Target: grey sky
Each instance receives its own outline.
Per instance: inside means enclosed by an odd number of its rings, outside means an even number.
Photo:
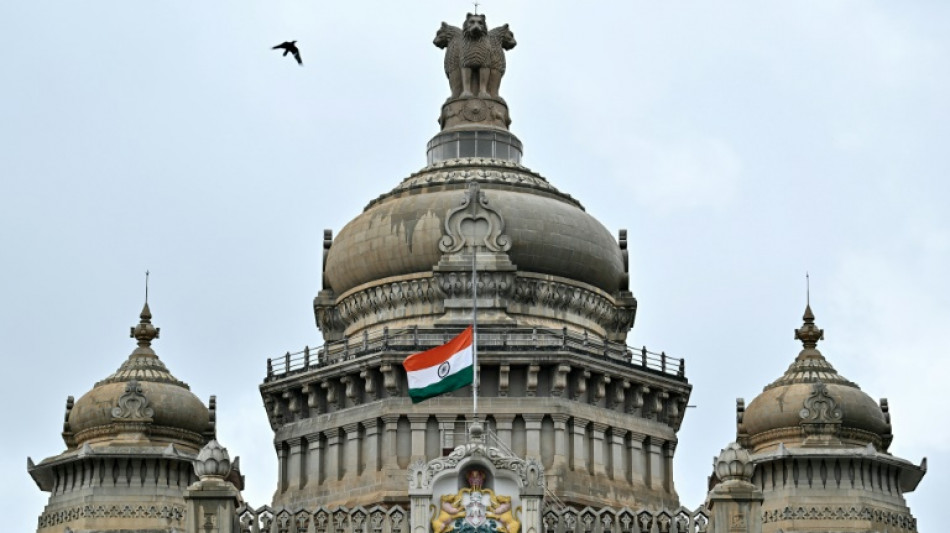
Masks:
[[[276,484],[272,437],[257,390],[268,357],[320,343],[310,304],[319,287],[322,229],[338,230],[372,199],[424,164],[424,150],[447,92],[440,51],[430,43],[441,20],[459,24],[471,4],[464,2],[163,1],[159,2],[9,0],[0,5],[0,50],[4,50],[0,103],[0,229],[0,345],[5,371],[1,499],[10,531],[32,531],[46,499],[25,472],[26,455],[37,461],[62,451],[61,429],[66,395],[78,397],[118,367],[134,346],[127,333],[142,306],[144,270],[153,271],[150,304],[163,337],[154,346],[171,371],[203,399],[218,395],[220,441],[242,459],[250,503],[264,505]],[[950,491],[950,429],[941,399],[950,371],[947,328],[950,323],[949,101],[950,4],[943,2],[855,2],[484,2],[490,26],[508,22],[518,38],[501,91],[511,106],[513,131],[525,142],[525,163],[579,200],[612,231],[627,227],[631,244],[631,287],[641,304],[630,342],[684,358],[694,391],[676,452],[675,480],[684,506],[700,505],[713,456],[735,437],[735,397],[751,399],[786,368],[800,348],[791,337],[804,309],[804,272],[812,273],[812,306],[828,339],[819,346],[839,371],[875,398],[889,397],[895,438],[890,451],[915,463],[928,455],[930,471],[909,501],[922,531],[938,530],[939,500]],[[305,67],[268,48],[297,38]]]

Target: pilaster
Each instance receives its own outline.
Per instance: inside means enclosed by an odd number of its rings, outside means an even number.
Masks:
[[[286,483],[288,488],[296,489],[302,487],[302,450],[303,442],[301,437],[286,439],[285,443],[289,447],[287,461],[287,478]]]
[[[382,456],[383,468],[387,470],[398,469],[397,435],[397,429],[399,416],[394,414],[385,414],[381,417],[383,422]]]
[[[608,428],[608,425],[598,422],[592,422],[592,441],[590,444],[593,448],[592,452],[593,460],[593,471],[594,475],[603,476],[607,475],[605,460],[605,434]]]
[[[343,451],[343,468],[342,477],[349,478],[355,478],[359,473],[359,423],[346,424],[342,428],[346,439]]]
[[[574,416],[572,437],[573,441],[573,455],[572,459],[574,472],[581,474],[585,474],[589,473],[587,465],[588,454],[587,451],[589,443],[587,439],[586,428],[589,421]]]

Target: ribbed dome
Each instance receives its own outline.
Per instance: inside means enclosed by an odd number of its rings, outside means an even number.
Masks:
[[[855,384],[841,376],[816,348],[818,340],[823,339],[823,331],[815,326],[813,314],[809,306],[805,310],[803,326],[796,330],[796,339],[802,340],[804,347],[784,375],[765,387],[764,392],[750,402],[741,417],[738,428],[741,439],[756,452],[784,443],[787,448],[819,441],[824,445],[836,443],[860,445],[871,443],[885,450],[891,441],[891,426],[883,408]]]
[[[611,294],[619,292],[624,274],[623,258],[617,242],[602,224],[586,212],[577,201],[553,188],[544,178],[516,164],[473,158],[436,164],[410,177],[392,191],[373,202],[358,216],[341,230],[329,251],[326,263],[326,279],[337,295],[360,285],[392,276],[431,271],[443,255],[439,248],[448,211],[459,204],[469,182],[476,181],[504,222],[504,231],[510,238],[511,246],[508,256],[519,271],[553,275],[589,284]]]
[[[159,329],[151,325],[151,314],[147,302],[140,316],[140,323],[132,329],[131,336],[138,340],[138,345],[116,372],[99,382],[73,405],[67,420],[67,446],[74,447],[83,443],[109,441],[120,435],[140,433],[151,442],[175,442],[200,448],[213,434],[212,416],[209,410],[189,389],[188,385],[174,377],[167,369],[150,346],[152,340],[159,337]]]

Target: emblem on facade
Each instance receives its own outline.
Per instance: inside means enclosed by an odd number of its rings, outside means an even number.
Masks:
[[[496,495],[493,490],[484,486],[486,475],[485,470],[473,469],[468,472],[466,479],[469,486],[460,490],[456,493],[443,495],[440,499],[440,505],[432,521],[432,533],[446,533],[450,532],[465,533],[519,533],[521,523],[513,518],[511,496]]]

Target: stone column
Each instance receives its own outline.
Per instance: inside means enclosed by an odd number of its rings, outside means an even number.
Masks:
[[[278,493],[283,493],[287,488],[287,477],[288,451],[283,442],[274,443],[275,445],[278,458]]]
[[[763,493],[751,481],[754,469],[749,452],[735,443],[730,443],[720,454],[716,461],[716,475],[719,481],[708,494],[707,499],[710,513],[709,533],[762,533],[762,511]]]
[[[531,474],[531,469],[529,468],[529,477],[528,482],[522,490],[521,495],[522,512],[521,517],[522,525],[520,530],[524,533],[541,533],[544,531],[542,521],[542,505],[544,494],[544,486],[538,482],[537,478]]]
[[[308,437],[308,443],[307,482],[308,487],[318,487],[320,484],[325,473],[322,471],[321,464],[323,460],[323,446],[318,434],[314,433]]]
[[[624,468],[624,438],[627,432],[626,430],[614,427],[611,431],[610,450],[612,467],[611,478],[615,480],[622,481],[626,480],[626,474]]]
[[[345,433],[346,442],[343,451],[343,478],[355,479],[359,472],[359,423],[351,423],[343,426],[342,428]]]
[[[239,499],[240,493],[231,483],[220,479],[204,479],[188,487],[184,495],[186,506],[185,518],[186,524],[185,533],[240,533],[240,528],[237,524],[237,518],[235,513]]]
[[[540,440],[542,421],[543,415],[534,413],[528,414],[523,415],[525,421],[526,433],[526,457],[533,457],[540,460],[541,456]]]
[[[364,431],[364,448],[365,452],[363,476],[375,476],[381,469],[382,465],[380,460],[379,437],[379,427],[377,419],[374,419],[363,422]]]
[[[410,422],[411,432],[411,450],[410,463],[420,459],[426,462],[426,434],[428,415],[424,414],[410,414],[408,417]]]
[[[326,475],[325,480],[329,482],[334,482],[340,479],[340,471],[341,465],[339,464],[340,446],[340,430],[337,428],[332,428],[326,434],[327,438],[326,457]]]
[[[605,435],[608,425],[598,422],[592,422],[593,432],[593,438],[590,444],[593,448],[593,474],[600,476],[606,476],[605,447]]]
[[[567,423],[569,416],[562,413],[551,414],[554,427],[554,445],[553,458],[551,467],[552,471],[557,472],[562,468],[566,468],[568,464],[567,452],[568,448],[568,439],[572,437],[567,433]]]
[[[655,437],[650,437],[648,441],[649,445],[648,452],[649,450],[649,473],[650,471],[649,488],[655,490],[663,490],[663,466],[664,458],[662,454],[662,447],[663,441]]]
[[[301,472],[302,470],[301,458],[303,441],[301,437],[294,437],[286,440],[285,442],[289,447],[286,469],[287,474],[286,487],[296,489],[302,486]]]
[[[573,468],[574,472],[582,474],[588,473],[587,462],[588,457],[587,448],[589,444],[587,441],[586,428],[589,421],[576,417],[574,419],[572,436],[573,442]]]
[[[493,414],[496,424],[495,431],[500,442],[509,449],[512,449],[513,440],[512,433],[514,416],[507,414]]]
[[[184,498],[186,507],[185,516],[185,533],[238,533],[240,529],[235,511],[240,498],[240,493],[234,485],[225,479],[231,470],[231,463],[227,450],[212,439],[198,454],[194,463],[194,470],[199,480],[185,489]]]
[[[399,416],[394,414],[386,414],[381,416],[384,426],[383,433],[382,452],[383,468],[387,470],[398,469],[397,436],[397,429]]]
[[[675,448],[676,444],[673,442],[667,442],[667,445],[663,448],[664,470],[664,485],[666,490],[670,492],[674,492],[673,465],[673,459],[675,452]]]
[[[632,485],[641,487],[645,486],[647,482],[646,475],[646,465],[644,459],[645,454],[644,449],[646,435],[641,433],[630,431],[631,443],[628,450],[630,467],[630,480]]]

